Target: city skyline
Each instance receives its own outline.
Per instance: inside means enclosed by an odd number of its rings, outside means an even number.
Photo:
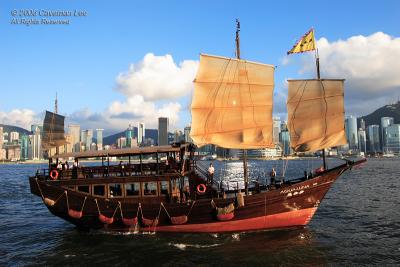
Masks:
[[[346,114],[359,116],[367,114],[366,110],[376,108],[399,98],[398,91],[400,84],[396,70],[400,68],[396,59],[400,54],[398,21],[397,14],[400,4],[395,1],[386,1],[380,4],[370,1],[339,2],[333,7],[326,3],[317,2],[295,7],[285,3],[267,3],[254,1],[250,4],[241,3],[230,5],[225,2],[213,3],[213,10],[207,13],[196,12],[203,4],[191,2],[185,3],[146,3],[122,1],[117,5],[110,3],[92,6],[84,2],[59,1],[23,2],[2,1],[0,18],[4,49],[0,53],[4,63],[0,65],[0,72],[6,74],[0,81],[0,86],[4,89],[0,103],[0,123],[21,126],[28,129],[31,124],[40,122],[44,109],[52,110],[54,96],[58,93],[59,113],[67,117],[67,124],[79,124],[83,128],[92,129],[103,128],[106,135],[125,128],[130,123],[144,121],[147,127],[157,129],[157,118],[161,116],[169,117],[171,130],[181,129],[190,124],[190,104],[193,78],[196,72],[200,53],[234,56],[234,19],[239,18],[241,22],[241,50],[243,58],[277,66],[274,99],[274,115],[285,120],[286,78],[315,77],[313,53],[286,57],[286,53],[305,32],[314,26],[321,59],[322,76],[332,78],[338,77],[346,79],[345,88]],[[77,9],[88,11],[86,18],[71,19],[71,25],[10,25],[11,11],[25,8],[51,10]],[[335,19],[337,14],[341,14],[341,20]],[[25,43],[30,43],[27,51]],[[24,95],[17,98],[15,94]]]

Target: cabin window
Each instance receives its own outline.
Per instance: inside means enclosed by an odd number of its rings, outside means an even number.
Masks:
[[[169,191],[169,182],[167,181],[161,181],[160,184],[160,195],[168,195]]]
[[[129,184],[125,184],[126,194],[126,196],[139,196],[140,194],[140,183],[131,183]]]
[[[110,184],[109,187],[109,197],[122,197],[122,185],[120,184]]]
[[[144,196],[148,196],[157,195],[157,183],[155,182],[147,182],[143,183],[143,194]]]
[[[90,186],[88,185],[80,185],[82,186],[77,186],[77,191],[85,193],[90,194]]]
[[[93,195],[100,196],[105,196],[106,192],[105,193],[106,189],[105,191],[105,185],[93,185]]]

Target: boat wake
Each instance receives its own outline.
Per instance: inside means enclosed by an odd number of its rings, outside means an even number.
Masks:
[[[194,248],[198,249],[214,247],[220,246],[223,245],[218,243],[216,244],[206,244],[208,245],[193,244],[175,243],[170,242],[170,243],[167,245],[175,247],[181,250],[186,250],[188,248]]]

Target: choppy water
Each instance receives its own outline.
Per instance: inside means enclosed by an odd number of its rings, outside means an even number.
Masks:
[[[150,266],[191,266],[195,265],[210,266],[258,266],[272,265],[295,266],[336,265],[340,266],[357,265],[400,265],[400,159],[371,159],[362,169],[350,171],[341,177],[329,192],[309,225],[303,229],[252,233],[240,233],[216,235],[206,234],[145,234],[135,235],[109,234],[98,232],[80,232],[73,226],[50,214],[39,198],[30,194],[27,176],[33,174],[40,165],[0,165],[0,266],[44,265],[50,266],[59,265],[108,265],[125,266],[129,265]],[[250,165],[255,171],[250,173],[252,179],[262,178],[264,168],[268,171],[272,166],[281,171],[281,162],[251,161]],[[317,161],[303,160],[296,160],[289,163],[287,177],[295,176],[295,172],[307,168],[318,167]],[[217,168],[223,167],[223,171],[217,171],[216,174],[224,174],[232,179],[241,167],[241,163],[229,162],[225,164],[216,163]]]

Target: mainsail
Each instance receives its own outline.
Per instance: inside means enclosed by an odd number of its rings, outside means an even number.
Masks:
[[[191,137],[197,145],[214,144],[226,148],[248,149],[273,146],[272,133],[272,102],[274,82],[274,66],[257,63],[239,59],[227,58],[201,54],[200,59],[200,65],[194,82],[195,86],[191,107],[192,115]]]
[[[297,152],[315,151],[340,145],[347,144],[344,127],[344,79],[311,79],[309,80],[288,80],[289,87],[287,104],[288,112],[288,126],[290,134],[291,147]]]
[[[48,149],[54,147],[62,146],[63,145],[67,143],[65,139],[64,130],[64,121],[65,117],[61,115],[48,111],[46,111],[45,118],[43,124],[43,129],[42,144],[43,148]]]

